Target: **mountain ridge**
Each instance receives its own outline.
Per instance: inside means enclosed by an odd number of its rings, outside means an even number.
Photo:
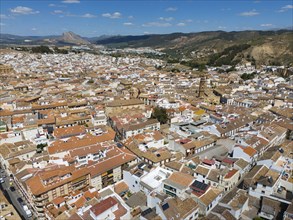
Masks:
[[[60,41],[68,43],[77,44],[77,45],[82,44],[90,44],[90,42],[83,38],[81,36],[74,33],[70,31],[68,32],[64,32],[60,38],[59,41]]]
[[[168,59],[172,62],[189,62],[193,66],[204,64],[212,65],[217,64],[239,63],[252,62],[261,65],[265,64],[269,65],[276,64],[280,64],[287,65],[292,64],[293,56],[293,30],[281,30],[259,31],[233,31],[229,32],[221,31],[209,31],[193,33],[180,33],[180,32],[168,34],[129,35],[123,36],[119,35],[113,36],[104,36],[89,38],[84,38],[69,31],[61,36],[35,36],[27,37],[1,34],[0,44],[12,44],[57,45],[65,45],[96,44],[114,48],[124,48],[128,47],[132,48],[149,47],[159,50],[167,54]]]

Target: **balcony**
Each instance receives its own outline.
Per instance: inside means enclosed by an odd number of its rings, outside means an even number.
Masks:
[[[267,219],[274,219],[274,215],[269,214],[264,212],[261,212],[260,211],[259,216],[264,218]]]
[[[48,196],[40,196],[42,197],[37,197],[33,198],[33,200],[36,204],[36,202],[40,202],[46,199],[48,199]]]
[[[34,203],[36,207],[41,206],[42,207],[46,205],[48,201],[46,200],[42,202],[34,202]]]
[[[36,207],[36,211],[38,212],[38,216],[40,216],[44,215],[44,209],[43,205],[40,209],[40,207]]]
[[[84,181],[80,181],[75,183],[71,185],[71,188],[74,190],[78,190],[88,186],[89,184],[87,180],[82,180]]]

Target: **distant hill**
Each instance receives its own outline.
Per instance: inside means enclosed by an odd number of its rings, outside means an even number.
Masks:
[[[0,34],[0,45],[14,44],[15,45],[69,45],[92,44],[97,44],[117,48],[126,48],[151,47],[166,53],[165,59],[174,63],[178,62],[194,67],[205,64],[214,65],[222,65],[252,62],[258,65],[266,64],[271,65],[288,65],[293,63],[293,30],[291,28],[287,30],[255,31],[228,32],[220,31],[215,31],[195,33],[179,33],[132,36],[109,36],[105,35],[98,37],[94,37],[90,38],[82,37],[72,32],[66,32],[59,36],[20,36],[5,34]]]
[[[54,35],[48,36],[21,36],[6,34],[0,34],[0,44],[5,45],[9,44],[20,45],[73,45],[90,44],[90,43],[87,39],[80,36],[72,32],[66,32],[59,36]]]
[[[66,32],[64,33],[63,33],[61,37],[58,39],[56,39],[62,42],[74,44],[80,45],[83,44],[89,44],[91,43],[80,36],[72,32]]]
[[[292,63],[293,57],[293,30],[277,30],[275,31],[252,31],[230,32],[218,31],[195,33],[180,33],[152,35],[132,36],[115,36],[96,41],[96,44],[106,45],[105,46],[122,48],[129,47],[137,48],[138,47],[150,47],[155,48],[167,53],[172,60],[186,60],[190,62],[209,64],[220,64],[254,62],[259,65],[264,64],[287,64]]]

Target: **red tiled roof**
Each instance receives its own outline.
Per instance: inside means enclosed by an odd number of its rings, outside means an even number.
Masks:
[[[65,202],[65,198],[63,197],[58,197],[53,200],[52,201],[53,204],[58,205],[62,203],[63,202]]]
[[[185,144],[191,141],[191,140],[187,138],[185,139],[181,139],[180,142],[181,144]]]
[[[107,141],[114,140],[115,136],[116,133],[110,128],[108,128],[108,132],[99,136],[87,135],[82,138],[83,139],[78,139],[72,142],[70,138],[67,142],[55,142],[49,147],[48,148],[48,153],[51,154],[67,151],[75,149],[82,147],[93,145],[99,143],[105,142]]]
[[[109,209],[119,203],[112,197],[108,197],[108,198],[100,202],[95,205],[90,209],[94,214],[96,216],[98,216]]]
[[[83,195],[82,197],[81,197],[74,203],[76,207],[76,208],[80,208],[83,207],[87,200],[86,199]]]
[[[215,163],[215,161],[213,160],[204,159],[202,162],[209,165],[214,165]]]
[[[228,179],[232,177],[233,175],[234,177],[234,173],[235,174],[239,171],[235,169],[233,169],[231,170],[226,174],[225,179]]]
[[[121,153],[118,155],[114,156],[110,158],[106,158],[105,160],[102,159],[97,163],[87,168],[90,172],[92,177],[94,177],[103,173],[109,170],[109,169],[113,169],[129,162],[136,159],[136,157],[134,154],[128,153]]]
[[[244,147],[243,152],[244,152],[250,156],[251,157],[257,153],[257,151],[253,148],[249,146],[245,148]]]
[[[61,128],[56,128],[54,131],[53,135],[57,138],[61,138],[65,136],[76,135],[82,134],[85,133],[85,126],[81,125],[76,125],[76,126]]]
[[[228,158],[226,158],[221,161],[228,164],[233,164],[234,162],[234,161]]]

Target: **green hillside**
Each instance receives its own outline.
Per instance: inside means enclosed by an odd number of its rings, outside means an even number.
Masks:
[[[188,33],[190,34],[178,33],[159,35],[125,36],[117,36],[97,41],[96,44],[100,44],[112,47],[121,48],[130,47],[134,48],[141,47],[150,47],[155,48],[163,52],[167,53],[168,57],[171,61],[200,63],[214,65],[224,64],[222,65],[250,62],[260,65],[265,64],[278,65],[276,64],[289,65],[293,61],[293,31],[287,30],[281,30],[279,31],[253,31],[231,32],[216,31],[214,32]]]

